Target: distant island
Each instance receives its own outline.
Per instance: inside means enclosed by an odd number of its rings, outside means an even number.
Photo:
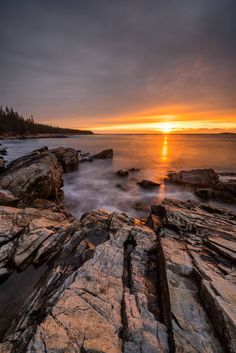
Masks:
[[[36,138],[45,137],[65,137],[62,135],[90,135],[94,133],[92,131],[63,128],[51,126],[52,125],[41,124],[34,121],[33,117],[29,118],[25,118],[17,112],[11,108],[5,107],[5,110],[1,105],[0,110],[0,138],[31,138],[38,137]]]

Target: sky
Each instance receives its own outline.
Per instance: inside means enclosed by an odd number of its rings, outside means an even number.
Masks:
[[[56,0],[0,0],[0,41],[1,45],[0,66],[0,104],[10,106],[28,118],[31,114],[37,121],[65,127],[90,129],[98,133],[210,132],[236,131],[236,0]]]

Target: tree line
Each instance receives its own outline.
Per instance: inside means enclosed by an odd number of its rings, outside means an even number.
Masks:
[[[35,122],[32,116],[29,118],[25,118],[17,112],[11,108],[5,107],[4,109],[1,105],[0,110],[0,136],[13,136],[18,135],[22,136],[26,135],[47,134],[91,134],[92,132],[84,130],[78,130],[65,128],[55,127],[50,125],[42,124]]]

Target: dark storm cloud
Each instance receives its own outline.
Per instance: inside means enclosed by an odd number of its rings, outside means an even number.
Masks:
[[[54,0],[0,0],[1,17],[0,28],[1,51],[0,60],[0,93],[1,103],[10,105],[26,113],[32,113],[38,117],[57,117],[64,118],[68,116],[91,117],[121,114],[171,104],[186,104],[203,106],[207,105],[222,108],[235,108],[236,72],[235,74],[236,50],[235,40],[236,32],[236,2],[232,0],[180,0],[176,1],[152,0],[83,0]]]

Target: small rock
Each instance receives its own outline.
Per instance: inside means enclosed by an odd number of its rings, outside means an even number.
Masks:
[[[122,170],[118,170],[116,174],[119,176],[123,177],[127,177],[129,175],[129,171],[125,169],[120,169]]]
[[[93,156],[94,159],[108,159],[113,158],[113,149],[106,149],[108,150],[104,150]]]
[[[125,191],[125,192],[129,190],[129,189],[126,185],[122,184],[116,184],[116,187],[123,191]]]
[[[7,155],[7,148],[5,147],[0,146],[0,155]]]
[[[139,181],[137,184],[141,187],[145,189],[150,190],[160,187],[160,183],[155,182],[148,180],[141,180],[143,181]]]
[[[138,168],[134,168],[134,167],[127,170],[130,172],[137,172],[141,170]]]

